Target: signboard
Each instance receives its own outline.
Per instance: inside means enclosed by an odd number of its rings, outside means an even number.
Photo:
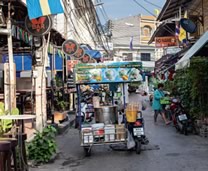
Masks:
[[[30,20],[28,16],[27,16],[25,20],[25,26],[28,32],[33,35],[36,36],[41,36],[48,33],[51,30],[52,26],[52,21],[50,17],[49,16],[45,16]]]
[[[103,63],[81,64],[77,64],[75,67],[75,82],[76,84],[89,83],[110,83],[135,82],[142,81],[142,77],[140,74],[140,70],[142,67],[142,63],[140,62],[112,62],[110,63]]]
[[[91,59],[91,56],[88,54],[84,54],[84,56],[79,60],[83,63],[89,63]]]
[[[73,56],[75,59],[79,59],[83,57],[85,54],[85,52],[83,48],[81,47],[79,47],[77,51]]]
[[[155,40],[155,44],[157,48],[160,48],[173,46],[177,46],[177,42],[175,37],[173,36],[169,36],[171,37],[156,37]]]
[[[77,60],[67,60],[67,64],[68,68],[67,66],[68,70],[69,71],[73,71],[74,66],[77,64],[78,64],[79,61]]]
[[[70,40],[66,40],[62,45],[62,49],[65,54],[69,56],[76,54],[77,51],[79,47],[76,41],[72,40],[68,39]]]

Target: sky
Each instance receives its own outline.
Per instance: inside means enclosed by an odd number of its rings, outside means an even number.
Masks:
[[[121,18],[124,18],[128,16],[132,16],[140,14],[148,15],[152,15],[146,11],[136,3],[135,4],[134,0],[98,0],[98,2],[102,2],[104,3],[103,6],[107,14],[108,18],[113,20]],[[156,7],[157,6],[160,6],[162,8],[166,0],[136,0],[139,3],[152,13],[154,14],[154,10],[160,8]],[[107,17],[104,17],[103,14],[105,12],[101,12],[100,8],[98,11],[100,18],[103,24],[107,19]],[[102,7],[98,5],[97,9]],[[152,5],[149,3],[152,3],[156,5]]]

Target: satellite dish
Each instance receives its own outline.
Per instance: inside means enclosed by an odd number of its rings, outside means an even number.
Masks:
[[[197,25],[191,20],[186,18],[182,18],[180,21],[180,24],[183,29],[189,33],[195,33],[197,30]]]

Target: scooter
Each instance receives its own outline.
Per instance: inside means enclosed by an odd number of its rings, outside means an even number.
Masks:
[[[141,149],[142,145],[145,145],[149,143],[149,142],[146,136],[145,137],[144,124],[144,120],[142,116],[142,112],[138,112],[138,116],[139,116],[135,122],[133,123],[127,123],[128,129],[131,134],[132,135],[135,142],[135,149],[137,154],[140,154],[141,153]]]

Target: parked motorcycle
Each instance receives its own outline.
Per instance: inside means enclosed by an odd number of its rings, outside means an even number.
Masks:
[[[176,130],[185,135],[188,135],[188,132],[193,132],[194,129],[193,124],[191,117],[187,114],[183,107],[181,103],[178,99],[172,99],[170,107],[172,118],[173,123],[176,129]]]

